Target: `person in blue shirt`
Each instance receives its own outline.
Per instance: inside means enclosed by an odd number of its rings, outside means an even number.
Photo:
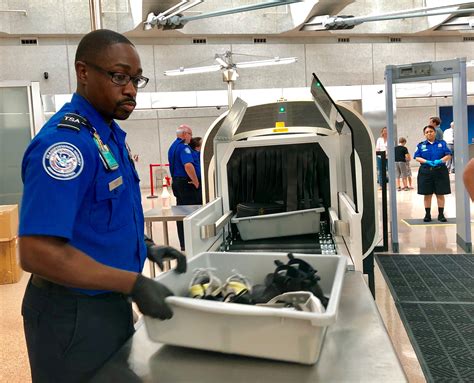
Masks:
[[[24,155],[22,166],[24,190],[20,213],[19,240],[19,254],[23,269],[32,274],[24,295],[22,306],[25,334],[33,382],[86,382],[134,332],[130,296],[143,314],[162,319],[169,319],[173,314],[164,299],[173,293],[163,285],[140,274],[146,258],[160,262],[166,257],[177,259],[179,272],[186,271],[186,257],[171,247],[157,246],[144,236],[144,222],[138,176],[126,142],[126,134],[113,119],[126,120],[135,108],[138,88],[143,88],[149,80],[142,75],[142,69],[136,48],[126,37],[113,31],[97,30],[84,36],[78,46],[75,58],[77,89],[71,100],[49,120],[30,144]]]
[[[202,137],[193,137],[190,142],[189,146],[190,146],[192,150],[192,154],[197,177],[198,177],[199,183],[200,185],[198,191],[198,195],[199,203],[197,204],[202,204],[202,197],[201,174],[201,163],[200,161],[202,141]]]
[[[181,124],[176,132],[177,138],[171,145],[168,151],[168,158],[172,180],[172,189],[178,205],[200,205],[200,182],[198,178],[191,149],[189,145],[192,138],[192,130],[187,124]],[[185,251],[184,230],[182,221],[178,221],[177,226],[178,236],[180,244],[181,250]]]
[[[424,201],[425,213],[424,222],[431,222],[431,207],[432,195],[436,194],[438,209],[438,220],[445,223],[447,220],[444,215],[445,195],[451,193],[448,168],[444,165],[451,157],[451,153],[445,141],[436,139],[436,129],[429,125],[424,127],[423,132],[426,138],[426,140],[419,143],[413,158],[421,164],[418,174],[418,194],[424,195]]]

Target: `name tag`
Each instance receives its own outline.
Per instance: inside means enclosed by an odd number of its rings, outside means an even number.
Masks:
[[[121,185],[123,184],[123,180],[122,176],[121,176],[110,182],[109,183],[109,191],[111,191],[115,189]]]

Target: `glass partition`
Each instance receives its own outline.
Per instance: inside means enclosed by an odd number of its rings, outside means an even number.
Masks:
[[[27,146],[31,140],[31,120],[29,100],[29,90],[27,86],[19,87],[0,87],[0,205],[9,204],[17,204],[20,202],[23,188],[21,178],[21,164],[23,155]]]

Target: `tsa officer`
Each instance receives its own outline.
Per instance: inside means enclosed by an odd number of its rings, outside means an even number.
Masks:
[[[177,205],[191,205],[200,204],[200,183],[196,171],[192,150],[189,145],[192,138],[192,129],[187,125],[181,124],[176,132],[177,139],[171,145],[168,152],[168,159],[170,166],[170,170],[172,178],[172,189],[177,201]],[[177,222],[178,234],[181,250],[185,250],[183,222]]]
[[[436,139],[436,129],[428,124],[423,130],[426,140],[421,142],[417,145],[417,149],[414,155],[415,160],[421,164],[418,174],[418,194],[424,195],[424,201],[425,213],[424,222],[431,222],[431,205],[432,195],[436,194],[438,209],[438,220],[445,223],[447,220],[444,215],[445,195],[451,193],[449,175],[448,169],[445,164],[451,157],[451,153],[445,141]]]
[[[140,274],[147,256],[158,262],[165,258],[177,258],[180,272],[186,270],[186,258],[178,251],[168,247],[159,247],[149,240],[145,243],[144,222],[139,185],[139,179],[125,141],[127,135],[114,120],[126,120],[135,108],[137,89],[145,86],[149,80],[143,76],[139,57],[135,46],[123,35],[107,30],[98,30],[85,35],[78,46],[75,58],[77,89],[70,102],[64,105],[45,125],[27,148],[22,165],[24,191],[20,216],[19,238],[21,264],[32,276],[26,289],[22,305],[25,334],[33,382],[86,382],[121,346],[134,332],[130,296],[143,314],[162,319],[170,319],[173,313],[164,300],[173,293],[165,286]]]

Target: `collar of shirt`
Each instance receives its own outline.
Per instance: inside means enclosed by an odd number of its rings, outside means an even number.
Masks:
[[[96,109],[85,98],[75,92],[71,100],[71,104],[77,109],[77,113],[82,116],[86,118],[89,122],[97,131],[102,141],[107,144],[110,138],[113,129],[117,128],[121,131],[117,124],[113,120],[111,125],[107,124],[104,119]]]

